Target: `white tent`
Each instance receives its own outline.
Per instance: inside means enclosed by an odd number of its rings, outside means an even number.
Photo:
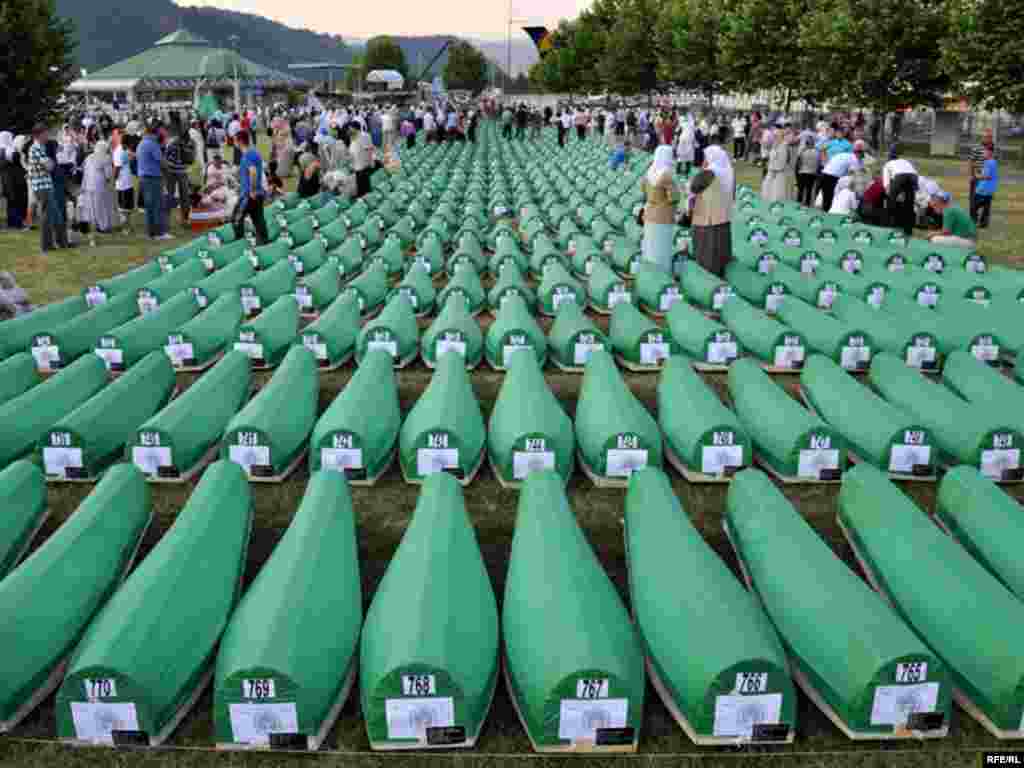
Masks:
[[[394,70],[373,70],[366,75],[366,83],[386,84],[388,90],[402,90],[405,82],[404,77],[398,72]]]

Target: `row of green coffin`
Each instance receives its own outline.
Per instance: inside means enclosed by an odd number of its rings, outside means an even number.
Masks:
[[[949,538],[876,469],[864,465],[847,474],[839,498],[839,522],[881,598],[843,564],[764,475],[750,470],[737,476],[727,497],[725,526],[752,592],[747,592],[691,525],[664,474],[652,468],[635,474],[626,497],[625,526],[634,624],[579,528],[556,472],[531,473],[521,493],[502,610],[506,682],[534,748],[636,747],[642,714],[646,660],[656,688],[689,736],[700,743],[790,740],[797,725],[793,679],[846,735],[861,738],[946,735],[953,697],[998,738],[1022,737],[1024,656],[1015,637],[1022,627],[1019,506],[971,469],[959,468],[943,479],[936,518]],[[0,632],[5,649],[0,701],[2,726],[12,728],[57,684],[57,732],[61,738],[93,743],[159,744],[168,738],[214,669],[214,718],[217,742],[226,745],[318,747],[349,693],[358,661],[367,734],[373,748],[473,746],[485,719],[499,676],[498,608],[457,483],[445,474],[428,479],[410,523],[363,621],[353,510],[344,478],[336,473],[316,473],[286,534],[239,603],[251,518],[251,493],[240,469],[225,461],[210,468],[167,534],[121,586],[150,517],[148,492],[139,472],[125,465],[111,471],[71,518],[32,556],[0,582],[0,605],[16,619]],[[3,473],[4,491],[43,483],[30,465],[19,464]],[[73,584],[62,576],[71,560],[79,564]]]

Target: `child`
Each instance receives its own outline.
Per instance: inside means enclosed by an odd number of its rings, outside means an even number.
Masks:
[[[994,195],[998,188],[999,181],[998,164],[994,157],[994,146],[989,144],[984,146],[984,163],[982,169],[982,174],[978,178],[972,203],[971,217],[980,229],[988,228],[989,223],[992,201]]]

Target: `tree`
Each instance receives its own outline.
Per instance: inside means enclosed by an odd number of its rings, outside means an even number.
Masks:
[[[5,110],[3,118],[6,127],[17,133],[27,133],[35,123],[51,121],[58,114],[58,101],[74,77],[74,59],[75,42],[73,24],[56,16],[52,0],[22,0],[0,4],[0,28],[4,32],[5,43],[0,50],[0,87],[4,91]]]
[[[702,93],[709,102],[729,84],[730,76],[726,69],[726,60],[721,47],[723,18],[721,4],[716,0],[667,0],[661,11],[661,22],[656,25],[660,32],[660,48],[665,52],[661,59],[660,73],[664,79],[669,80],[685,89]]]
[[[404,51],[394,39],[388,36],[379,36],[370,39],[367,43],[364,60],[367,71],[380,70],[396,70],[406,78],[408,71]]]
[[[621,0],[615,9],[617,18],[609,29],[604,54],[600,61],[599,72],[601,78],[611,90],[622,94],[649,93],[655,90],[658,82],[659,48],[665,41],[658,38],[653,22],[660,10],[660,3],[656,0]]]
[[[484,55],[472,45],[464,41],[460,41],[452,44],[448,51],[448,57],[444,70],[444,79],[448,88],[469,90],[474,92],[480,92],[486,86],[489,72],[488,63]]]
[[[1014,113],[1024,112],[1024,19],[1019,0],[953,0],[950,11],[950,38],[943,46],[942,68],[957,82],[961,83],[963,92],[975,106],[990,109],[1004,109]]]
[[[357,53],[353,55],[350,65],[345,74],[345,87],[347,91],[354,92],[358,90],[361,83],[367,73],[365,55],[361,53]]]
[[[530,69],[530,81],[541,90],[559,93],[577,93],[600,88],[602,83],[598,68],[605,53],[607,42],[607,32],[600,18],[591,11],[585,11],[573,22],[562,21],[553,33],[553,49]]]

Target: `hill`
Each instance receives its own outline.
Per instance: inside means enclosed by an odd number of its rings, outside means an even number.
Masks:
[[[391,36],[402,48],[411,73],[417,74],[426,66],[442,47],[450,35],[434,35],[432,36]],[[498,78],[507,67],[507,51],[506,42],[468,38],[463,38],[483,53],[498,69]],[[527,72],[529,68],[537,59],[536,49],[531,40],[512,40],[512,70],[513,75]],[[352,52],[357,52],[365,48],[366,40],[348,39]],[[442,72],[448,56],[444,53],[431,70],[432,75]]]
[[[213,8],[183,8],[167,0],[56,0],[56,13],[75,22],[78,42],[77,57],[78,66],[94,71],[148,49],[155,41],[182,26],[215,44],[229,47],[231,36],[238,36],[237,49],[242,56],[254,62],[281,70],[295,62],[333,61],[345,63],[351,60],[351,52],[341,37],[291,28],[260,16]]]

